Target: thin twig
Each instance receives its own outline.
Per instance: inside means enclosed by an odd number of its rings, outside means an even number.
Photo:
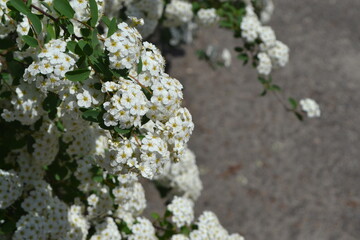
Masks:
[[[136,81],[141,87],[145,89],[151,94],[153,94],[151,90],[150,89],[139,82],[138,79],[137,80],[134,76],[130,75],[129,76],[129,77]]]

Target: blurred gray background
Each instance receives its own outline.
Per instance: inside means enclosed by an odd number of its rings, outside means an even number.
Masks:
[[[273,96],[258,97],[262,89],[256,78],[256,71],[249,66],[243,67],[233,53],[233,65],[228,69],[213,70],[204,62],[198,61],[194,51],[210,44],[232,48],[238,44],[230,33],[222,30],[207,30],[200,33],[198,38],[192,45],[187,47],[185,56],[171,58],[170,74],[181,81],[185,88],[185,104],[193,115],[195,129],[189,145],[196,154],[204,187],[202,195],[196,204],[197,214],[206,209],[214,211],[229,232],[239,232],[249,240],[360,240],[360,148],[359,144],[360,122],[360,28],[360,0],[275,0],[275,11],[269,25],[273,27],[279,39],[290,47],[290,61],[286,67],[277,71],[272,75],[276,83],[283,87],[285,98],[291,96],[297,99],[308,97],[315,99],[321,106],[322,116],[318,119],[308,119],[301,123],[291,114],[286,112]]]

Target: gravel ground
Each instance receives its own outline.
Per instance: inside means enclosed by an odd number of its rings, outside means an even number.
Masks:
[[[303,0],[299,1],[275,0],[275,12],[270,23],[275,30],[279,39],[287,44],[291,50],[290,63],[284,68],[276,71],[273,76],[276,82],[284,88],[284,97],[292,96],[298,99],[308,97],[315,99],[321,105],[322,115],[320,119],[308,119],[301,124],[293,115],[286,112],[273,96],[259,97],[262,88],[256,79],[255,70],[244,66],[234,59],[232,68],[213,71],[206,63],[197,61],[194,51],[205,46],[209,43],[233,48],[237,43],[228,32],[220,30],[203,31],[193,45],[186,48],[186,54],[182,57],[172,57],[170,73],[184,83],[185,91],[185,104],[191,111],[196,127],[189,146],[196,153],[204,188],[202,195],[196,204],[198,214],[205,209],[213,210],[227,229],[231,232],[239,232],[249,240],[360,240],[360,166],[359,129],[360,76],[360,30],[358,24],[360,17],[360,0]],[[155,196],[149,197],[150,202],[158,198]]]

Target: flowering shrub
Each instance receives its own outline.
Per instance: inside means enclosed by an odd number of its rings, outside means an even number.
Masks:
[[[238,240],[243,238],[237,234],[229,235],[212,212],[207,211],[195,220],[194,203],[200,194],[202,187],[194,155],[186,146],[194,127],[191,115],[182,105],[183,96],[181,83],[165,73],[165,60],[155,45],[142,39],[151,34],[159,23],[172,33],[172,44],[190,38],[190,25],[208,26],[220,23],[226,27],[228,19],[222,20],[230,4],[214,1],[214,8],[209,7],[212,1],[195,3],[177,0],[166,2],[155,0],[136,1],[68,0],[10,0],[0,2],[1,15],[0,32],[0,60],[1,64],[0,85],[0,126],[2,133],[0,140],[0,233],[2,239],[141,239],[221,239]],[[271,28],[261,26],[256,14],[257,9],[248,4],[236,2],[241,7],[228,16],[239,14],[241,24],[237,30],[245,41],[247,50],[257,52],[254,61],[260,75],[269,75],[272,67],[285,66],[288,56],[288,48],[276,39]],[[172,199],[164,215],[154,214],[150,220],[141,215],[147,204],[140,177],[153,180],[162,195]],[[308,100],[300,103],[309,116],[319,116],[317,105]],[[267,79],[263,79],[265,85],[274,88]],[[292,100],[293,110],[297,111],[297,102]]]

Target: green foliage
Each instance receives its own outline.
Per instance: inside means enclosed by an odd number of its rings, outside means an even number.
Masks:
[[[117,27],[117,22],[115,18],[114,17],[111,21],[108,17],[104,16],[103,15],[102,20],[108,28],[108,32],[107,37],[109,37],[116,32],[118,28]]]
[[[98,108],[94,108],[92,109],[88,109],[83,112],[82,117],[85,120],[93,122],[99,122],[101,121],[101,117],[102,109]]]
[[[37,47],[38,45],[38,43],[36,39],[28,35],[24,35],[23,37],[22,35],[22,38],[26,44],[27,44],[32,47]]]
[[[57,111],[57,107],[60,105],[61,101],[58,95],[54,93],[50,92],[49,92],[47,96],[44,100],[42,105],[44,110],[48,112],[48,115],[50,119],[54,119],[56,117]]]
[[[40,20],[39,17],[32,13],[29,7],[30,6],[25,5],[25,3],[21,0],[11,0],[8,2],[8,6],[11,8],[12,7],[16,9],[18,11],[22,13],[27,16],[35,30],[37,34],[40,34],[42,30],[42,25]]]
[[[95,0],[89,0],[90,10],[91,17],[90,22],[91,27],[95,27],[97,23],[98,19],[98,8],[97,4]]]
[[[59,14],[68,18],[73,18],[75,13],[75,12],[72,8],[68,0],[54,0],[53,3],[54,8]]]
[[[73,81],[80,81],[80,82],[85,80],[89,78],[91,72],[92,71],[86,68],[81,68],[83,69],[77,69],[72,71],[68,71],[65,75],[68,80]]]

